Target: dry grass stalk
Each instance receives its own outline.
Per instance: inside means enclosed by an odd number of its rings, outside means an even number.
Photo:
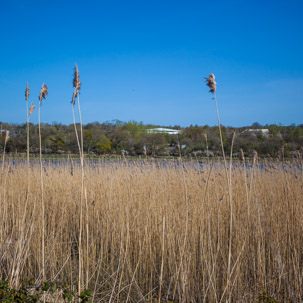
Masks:
[[[207,133],[204,133],[203,136],[205,140],[206,147],[207,161],[209,164],[209,153],[208,142],[208,138]]]
[[[226,290],[229,294],[230,293],[231,281],[231,275],[232,277],[231,269],[232,255],[233,221],[233,213],[232,192],[231,179],[229,178],[227,170],[227,166],[225,154],[223,141],[222,134],[220,119],[219,115],[218,104],[216,96],[216,88],[215,75],[211,73],[210,73],[208,78],[205,77],[206,81],[206,85],[210,88],[209,92],[213,93],[216,107],[216,109],[218,124],[220,139],[221,147],[223,158],[224,163],[225,173],[227,184],[227,188],[229,195],[230,216],[229,233],[229,245],[228,258],[227,279]],[[221,299],[222,301],[225,294],[225,292],[223,292],[223,296]]]
[[[258,153],[255,149],[253,152],[253,164],[255,164],[258,159]]]
[[[42,99],[46,99],[46,97],[48,94],[48,90],[47,85],[43,83],[40,91],[39,98],[38,120],[39,141],[40,169],[40,178],[41,200],[41,221],[42,227],[41,250],[42,262],[41,260],[42,266],[42,280],[44,281],[46,280],[45,265],[45,210],[44,193],[43,172],[42,151],[41,129],[40,116],[41,107],[42,103]],[[45,300],[45,295],[44,297],[44,302]]]
[[[29,158],[29,118],[31,114],[31,108],[29,111],[28,105],[28,101],[30,93],[29,86],[28,82],[26,87],[25,94],[26,103],[27,121],[27,170],[28,174],[27,178],[28,182],[28,192],[29,190],[29,186],[30,182],[29,177],[30,179],[29,172],[29,165],[30,167]],[[32,109],[32,106],[31,107]]]
[[[80,205],[79,228],[79,237],[78,252],[79,256],[78,281],[78,292],[80,296],[82,288],[82,259],[83,255],[82,250],[82,239],[83,217],[83,194],[85,202],[86,210],[86,264],[88,264],[88,257],[89,259],[88,252],[89,239],[88,222],[88,207],[86,193],[86,189],[84,183],[84,161],[83,138],[83,132],[81,111],[80,106],[79,93],[81,86],[79,71],[77,64],[76,63],[74,71],[74,76],[73,81],[74,91],[72,99],[72,108],[74,125],[80,157],[81,169],[81,190]],[[80,140],[79,142],[78,132],[76,127],[75,118],[74,107],[76,98],[77,98],[78,108],[80,123]],[[88,285],[89,275],[89,268],[90,267],[86,266],[86,289]]]
[[[241,147],[239,156],[241,161],[244,162],[245,162],[245,158],[244,153],[242,148]]]
[[[6,131],[5,134],[6,132],[5,139],[5,145],[7,143],[10,138],[10,131]]]
[[[2,160],[1,173],[1,184],[3,181],[3,175],[5,163],[6,147],[7,143],[10,138],[10,132],[8,131],[6,131],[5,135],[4,144],[2,156]]]

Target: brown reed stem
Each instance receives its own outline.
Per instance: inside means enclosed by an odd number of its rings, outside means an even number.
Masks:
[[[233,208],[231,188],[231,181],[228,176],[226,159],[224,149],[222,133],[220,120],[218,108],[218,104],[216,96],[216,94],[214,91],[214,98],[216,106],[216,109],[218,124],[220,138],[222,153],[223,156],[225,173],[228,187],[229,199],[230,212],[229,233],[229,245],[228,254],[227,275],[227,288],[228,294],[230,289],[231,271],[231,263],[232,251],[231,253],[232,246],[232,242],[233,222]],[[223,295],[221,299],[222,300],[223,299]]]
[[[29,182],[30,184],[29,179],[29,112],[28,103],[28,99],[26,100],[27,116],[27,174],[28,188],[28,192],[29,190]]]
[[[162,243],[161,260],[161,267],[160,272],[159,285],[158,302],[159,303],[161,303],[161,295],[163,279],[163,275],[164,261],[165,243],[165,216],[163,216],[162,221]]]
[[[82,287],[82,228],[83,222],[82,224],[83,211],[82,206],[83,186],[83,182],[81,182],[81,190],[80,203],[79,208],[80,206],[79,226],[79,232],[78,249],[78,253],[79,257],[78,262],[78,295],[80,296],[81,291]],[[77,143],[79,151],[81,168],[81,180],[83,180],[83,176],[82,155],[80,143],[77,129],[76,125],[74,108],[74,104],[73,102],[72,107],[73,120],[75,132]]]
[[[83,138],[83,132],[82,119],[80,106],[79,93],[77,99],[79,115],[80,125],[80,145],[81,149],[80,153],[81,165],[81,213],[82,211],[82,198],[84,193],[85,195],[84,194],[85,202],[85,211],[86,215],[85,219],[86,227],[86,274],[85,285],[86,289],[88,288],[89,274],[89,260],[88,256],[89,252],[88,253],[89,241],[88,218],[88,205],[87,200],[86,189],[84,183],[84,177],[85,179],[84,172],[84,159]]]
[[[86,192],[86,188],[84,183],[85,179],[84,170],[84,153],[83,132],[83,128],[81,110],[80,106],[79,93],[77,97],[77,99],[79,115],[80,125],[80,132],[81,160],[81,167],[82,187],[82,194],[84,191],[85,195],[84,194],[85,202],[86,222],[86,283],[85,285],[88,290],[89,272],[89,234],[88,219],[89,221],[88,214],[88,205]]]
[[[206,146],[207,158],[207,162],[209,165],[209,154],[208,141],[208,137],[206,132],[203,136],[204,136]]]
[[[7,141],[5,137],[5,139],[3,151],[2,160],[2,164],[1,177],[1,181],[3,177],[4,165],[5,157],[6,147]]]
[[[72,100],[74,125],[76,134],[79,151],[80,156],[81,170],[81,188],[80,207],[79,230],[79,270],[78,291],[80,296],[82,285],[82,240],[83,218],[83,195],[85,196],[86,212],[86,279],[85,284],[88,289],[89,273],[89,260],[88,255],[89,249],[88,220],[88,207],[87,200],[86,189],[84,185],[84,162],[83,139],[83,131],[81,111],[80,107],[79,92],[81,84],[79,77],[79,72],[78,67],[79,66],[75,65],[75,70],[74,74],[73,85],[75,89]],[[80,143],[75,122],[74,109],[75,99],[77,96],[78,109],[79,113],[80,125]]]
[[[40,169],[40,176],[41,196],[41,205],[42,211],[41,215],[42,221],[42,241],[41,239],[42,247],[42,280],[45,281],[45,213],[44,196],[44,192],[43,173],[42,152],[41,132],[40,114],[41,104],[42,99],[40,95],[40,99],[38,111],[38,125],[39,137],[39,141]],[[45,296],[44,299],[45,301]]]

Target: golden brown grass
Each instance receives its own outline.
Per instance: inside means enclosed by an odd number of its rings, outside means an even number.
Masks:
[[[102,166],[90,164],[85,167],[87,199],[89,207],[85,208],[89,234],[88,247],[81,248],[83,272],[89,272],[88,286],[94,293],[94,302],[224,302],[257,302],[260,294],[264,293],[280,302],[301,302],[303,297],[303,172],[292,168],[284,170],[272,168],[247,170],[240,166],[232,169],[231,176],[233,203],[232,213],[233,221],[231,258],[229,262],[230,238],[230,206],[224,169],[210,168],[200,171],[189,166],[159,168],[149,164],[128,166],[124,163]],[[26,166],[6,164],[1,177],[0,196],[0,271],[2,279],[7,279],[16,287],[24,277],[34,277],[39,284],[43,275],[42,249],[45,244],[45,275],[48,280],[63,281],[76,291],[78,282],[79,259],[79,208],[81,196],[82,173],[80,167],[75,166],[71,175],[69,166],[52,167],[44,164],[43,176],[44,186],[45,225],[41,216],[41,192],[39,187],[40,177],[39,166],[31,168],[31,186],[26,209],[27,171]],[[42,225],[45,226],[43,242]],[[87,241],[82,241],[83,246],[87,246]]]

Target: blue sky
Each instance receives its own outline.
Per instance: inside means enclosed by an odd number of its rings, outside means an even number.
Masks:
[[[258,122],[262,124],[281,123],[285,125],[303,123],[303,0],[278,1],[168,1],[164,0],[142,1],[78,1],[0,0],[1,7],[0,14],[1,41],[0,48],[0,121],[22,123],[26,122],[26,107],[24,92],[28,80],[30,87],[30,101],[37,105],[39,91],[43,82],[49,86],[49,95],[41,108],[41,120],[48,123],[57,122],[67,124],[72,123],[71,100],[73,91],[72,82],[74,63],[78,64],[82,83],[80,101],[84,123],[109,121],[115,119],[126,121],[133,120],[162,125],[217,125],[215,105],[204,83],[204,77],[211,72],[215,74],[217,82],[217,95],[222,125],[243,126]],[[32,123],[37,123],[37,110],[31,118]]]

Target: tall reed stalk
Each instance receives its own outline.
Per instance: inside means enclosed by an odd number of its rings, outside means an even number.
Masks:
[[[81,171],[81,192],[80,203],[79,208],[80,206],[79,225],[79,235],[78,252],[79,256],[78,271],[78,292],[80,296],[82,288],[82,254],[83,256],[82,247],[82,241],[83,219],[83,197],[84,195],[86,214],[86,266],[85,283],[85,287],[88,288],[89,274],[89,264],[88,253],[89,243],[88,220],[88,211],[87,196],[86,189],[84,183],[84,160],[83,137],[83,132],[82,119],[79,96],[81,84],[78,67],[76,63],[74,73],[73,85],[75,88],[72,99],[72,105],[73,119],[76,136],[80,157]],[[79,112],[80,128],[80,141],[76,125],[75,118],[74,106],[77,98],[78,112]]]
[[[10,133],[11,132],[7,131],[6,132],[5,138],[3,151],[2,164],[2,172],[1,177],[3,177],[3,173],[4,167],[5,158],[6,148],[7,142],[10,138]]]
[[[230,215],[229,228],[229,248],[228,253],[227,276],[227,284],[222,296],[220,302],[222,301],[226,292],[230,294],[231,280],[232,272],[231,268],[232,254],[232,250],[233,216],[233,207],[232,198],[231,177],[231,172],[229,177],[228,175],[227,166],[224,148],[223,139],[220,120],[219,114],[218,105],[216,94],[216,86],[215,75],[211,73],[210,73],[208,78],[204,78],[206,79],[207,86],[210,88],[209,92],[214,94],[214,98],[213,98],[215,101],[216,109],[218,124],[220,139],[220,141],[222,152],[224,164],[224,168],[228,190],[229,198]],[[230,162],[230,171],[232,166],[232,162]],[[231,154],[232,156],[232,151]],[[229,300],[230,302],[230,297]]]
[[[206,147],[207,159],[208,164],[209,162],[209,153],[208,142],[208,138],[207,133],[204,133],[203,136],[205,140]]]
[[[26,103],[27,121],[27,197],[29,193],[30,179],[30,174],[29,169],[30,171],[29,151],[30,146],[29,139],[29,133],[30,129],[29,128],[29,120],[32,113],[35,107],[33,103],[31,105],[29,109],[28,105],[28,101],[30,93],[29,86],[28,82],[26,87],[25,94]]]
[[[40,175],[41,195],[41,206],[42,234],[42,238],[41,242],[42,248],[41,250],[42,254],[42,279],[44,282],[46,277],[45,272],[45,213],[44,194],[43,173],[42,152],[41,131],[40,114],[42,102],[42,99],[46,99],[46,97],[48,94],[48,89],[44,82],[40,91],[39,98],[38,120],[39,138],[40,163]],[[45,296],[44,299],[45,301]]]
[[[26,87],[25,94],[26,104],[27,120],[27,170],[28,184],[29,182],[29,113],[28,100],[30,93],[29,89],[29,85],[28,82]]]

